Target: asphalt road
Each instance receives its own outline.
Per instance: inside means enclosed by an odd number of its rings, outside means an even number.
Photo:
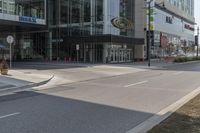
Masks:
[[[14,87],[16,86],[8,84],[1,82],[0,83],[0,90],[3,89],[13,87]]]
[[[168,70],[154,70],[135,73],[118,76],[96,79],[69,84],[62,85],[39,92],[24,92],[8,96],[0,97],[0,132],[3,133],[124,133],[136,126],[161,110],[175,102],[200,86],[200,63],[196,63],[192,64],[182,65],[168,67]]]
[[[0,94],[2,90],[14,87],[17,87],[29,84],[31,82],[21,80],[15,79],[10,76],[1,76],[0,74]]]

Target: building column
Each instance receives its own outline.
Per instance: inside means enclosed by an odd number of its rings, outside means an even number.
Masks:
[[[48,35],[49,36],[48,39],[48,47],[47,45],[48,52],[47,50],[49,60],[52,61],[52,32],[49,32]]]

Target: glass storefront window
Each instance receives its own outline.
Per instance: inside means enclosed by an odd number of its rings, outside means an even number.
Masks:
[[[96,13],[97,21],[103,21],[103,0],[97,0],[96,3],[96,10],[97,12]]]
[[[7,13],[7,1],[3,1],[3,13]]]
[[[91,5],[90,0],[85,0],[84,3],[84,22],[90,22],[91,20]]]
[[[72,0],[72,13],[71,11],[72,15],[72,23],[80,23],[80,0]]]
[[[60,7],[61,5],[60,10],[60,23],[62,24],[66,24],[70,22],[69,11],[70,7],[69,6],[69,0],[61,0],[61,2]]]
[[[2,0],[0,0],[0,13],[2,13]]]

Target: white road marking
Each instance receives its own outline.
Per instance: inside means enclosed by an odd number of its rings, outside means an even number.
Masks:
[[[17,113],[7,114],[9,115],[0,116],[0,119],[3,119],[8,117],[15,116],[21,114],[20,112],[15,112]]]
[[[177,72],[172,75],[179,75],[183,73],[184,72]]]
[[[125,88],[138,85],[143,84],[149,82],[147,81],[140,81],[142,82],[138,82],[133,84],[126,85],[124,86]]]

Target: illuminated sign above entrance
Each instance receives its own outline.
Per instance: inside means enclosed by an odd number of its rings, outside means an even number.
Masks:
[[[36,18],[32,17],[23,16],[19,16],[19,21],[22,22],[35,23],[37,23]]]

